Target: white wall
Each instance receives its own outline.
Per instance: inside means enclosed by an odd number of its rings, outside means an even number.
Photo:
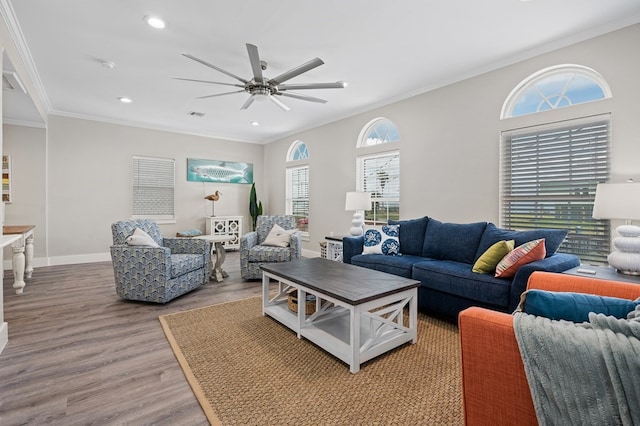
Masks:
[[[3,129],[3,154],[11,155],[11,172],[12,202],[5,204],[5,225],[37,225],[34,234],[34,258],[42,258],[46,257],[46,175],[46,129],[4,124]],[[4,260],[11,260],[11,250],[4,250]]]
[[[384,116],[395,122],[400,130],[401,192],[401,218],[413,218],[425,215],[451,222],[491,221],[499,223],[499,148],[501,131],[610,111],[612,118],[612,179],[617,182],[632,177],[640,181],[640,124],[637,101],[640,97],[640,80],[635,71],[640,69],[640,56],[637,52],[637,43],[640,38],[640,24],[630,27],[426,93],[308,131],[299,133],[267,145],[265,155],[267,190],[271,211],[284,210],[285,155],[291,143],[299,138],[307,144],[310,154],[310,241],[305,244],[305,249],[319,251],[318,242],[331,232],[347,233],[352,213],[344,211],[344,193],[355,189],[356,140],[362,127],[374,118]],[[601,73],[611,86],[613,99],[501,121],[499,115],[505,99],[517,84],[538,70],[554,65],[571,63],[587,66]],[[348,97],[348,87],[344,93]]]
[[[170,236],[179,230],[204,227],[203,217],[210,213],[203,195],[219,190],[224,194],[216,206],[216,215],[244,215],[247,231],[249,185],[195,183],[186,181],[186,158],[253,162],[258,195],[268,214],[284,213],[285,199],[285,159],[289,144],[298,139],[303,140],[310,149],[311,240],[303,245],[306,250],[319,251],[318,242],[331,232],[347,233],[352,213],[344,211],[344,193],[355,189],[356,140],[363,126],[375,117],[386,116],[398,125],[401,137],[401,217],[408,218],[428,215],[444,221],[465,222],[480,220],[498,222],[499,178],[499,139],[501,131],[576,116],[610,112],[612,116],[612,176],[616,182],[632,176],[640,181],[639,144],[640,125],[636,100],[640,97],[640,81],[632,70],[640,70],[640,57],[634,47],[640,39],[640,24],[624,29],[361,114],[288,137],[265,146],[200,137],[52,115],[47,117],[46,137],[43,143],[40,131],[5,125],[10,141],[6,145],[35,166],[32,171],[22,160],[13,160],[14,170],[28,174],[28,187],[19,191],[39,194],[39,199],[9,205],[11,220],[36,222],[36,265],[108,260],[108,248],[111,243],[110,223],[129,216],[131,199],[130,162],[132,154],[176,158],[177,225],[163,225],[163,233]],[[514,86],[531,74],[545,67],[567,63],[585,65],[601,73],[611,86],[614,99],[504,121],[498,120],[502,104]],[[46,211],[41,211],[42,191],[46,193]],[[27,216],[35,204],[38,216]],[[43,155],[46,173],[42,187]]]

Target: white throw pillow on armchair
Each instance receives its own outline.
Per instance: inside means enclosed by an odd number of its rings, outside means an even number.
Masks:
[[[290,239],[291,235],[296,230],[286,230],[281,227],[275,223],[271,230],[265,239],[260,245],[265,246],[288,247],[290,243]]]

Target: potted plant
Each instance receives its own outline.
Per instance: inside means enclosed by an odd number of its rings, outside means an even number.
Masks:
[[[252,219],[252,231],[253,229],[255,232],[257,217],[263,214],[263,207],[261,201],[258,201],[257,198],[255,186],[255,183],[253,183],[251,188],[250,195],[250,203],[249,205],[250,215]]]

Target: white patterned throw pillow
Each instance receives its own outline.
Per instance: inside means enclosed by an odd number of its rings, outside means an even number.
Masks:
[[[400,225],[386,225],[382,226],[369,227],[365,230],[364,239],[363,254],[373,254],[396,255],[400,255],[399,231]]]

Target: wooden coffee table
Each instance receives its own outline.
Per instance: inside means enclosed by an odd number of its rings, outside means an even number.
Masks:
[[[335,262],[320,257],[293,261],[260,265],[263,272],[263,315],[268,315],[297,333],[298,338],[304,337],[349,365],[351,373],[358,373],[361,364],[407,342],[417,343],[417,289],[419,281],[409,279],[352,265]],[[292,312],[287,305],[288,294],[293,290],[298,290],[298,300],[306,300],[307,293],[316,296],[316,312],[311,315],[306,315],[304,303],[298,304],[298,313]],[[403,316],[406,307],[409,311],[408,320]]]

